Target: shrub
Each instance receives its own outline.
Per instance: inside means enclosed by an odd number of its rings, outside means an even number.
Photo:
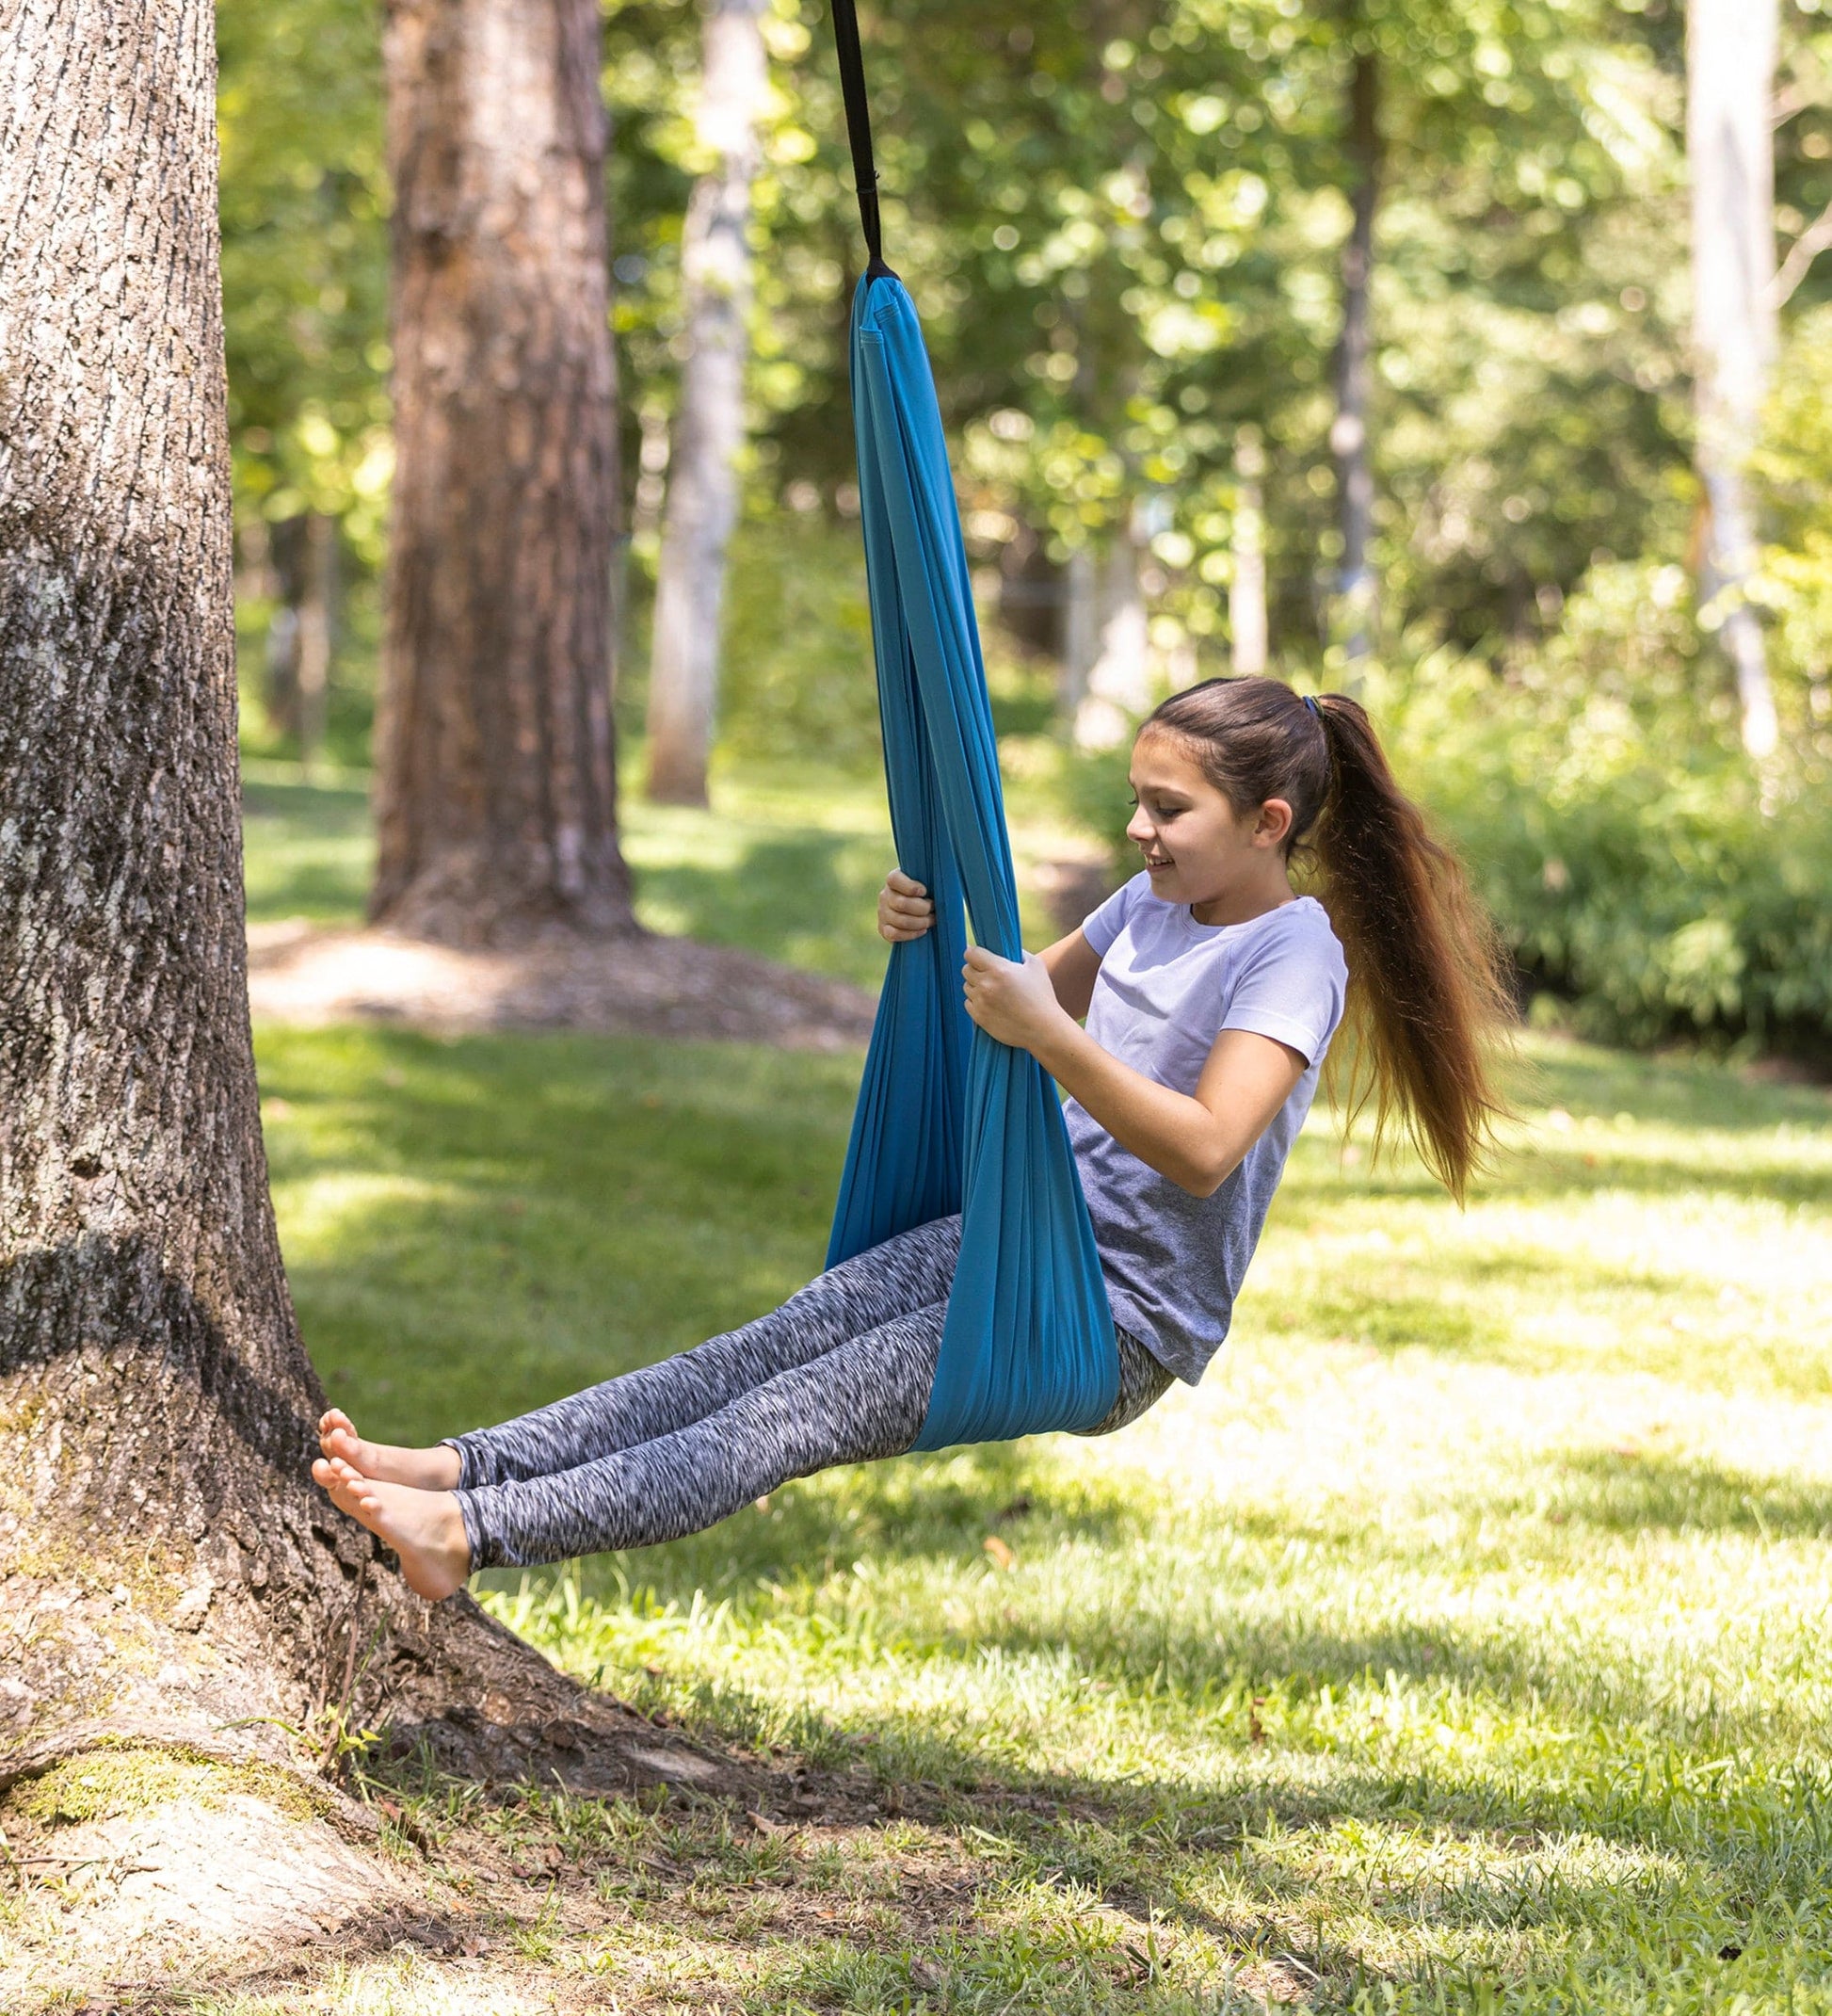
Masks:
[[[725,619],[726,650],[717,730],[720,746],[741,756],[775,758],[818,757],[844,769],[869,769],[880,760],[876,691],[860,529],[856,524],[834,524],[816,514],[747,518],[733,539]]]

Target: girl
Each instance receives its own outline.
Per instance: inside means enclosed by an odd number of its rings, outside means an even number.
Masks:
[[[1108,1286],[1120,1355],[1119,1398],[1097,1433],[1124,1427],[1180,1379],[1195,1384],[1226,1338],[1235,1297],[1336,1028],[1347,1014],[1356,1046],[1345,1094],[1350,1116],[1373,1096],[1376,1150],[1390,1117],[1401,1116],[1430,1167],[1459,1202],[1500,1108],[1488,1080],[1485,1040],[1508,1005],[1498,940],[1453,861],[1394,782],[1364,710],[1343,695],[1304,699],[1279,682],[1255,677],[1209,681],[1165,702],[1140,729],[1130,761],[1142,871],[1070,935],[1018,964],[974,946],[964,969],[967,1011],[990,1037],[1033,1052],[1069,1095],[1066,1112]],[[824,1273],[777,1311],[735,1331],[506,1423],[417,1450],[368,1443],[340,1411],[324,1415],[314,1476],[338,1505],[397,1550],[410,1586],[433,1600],[454,1592],[474,1568],[536,1563],[657,1542],[708,1526],[795,1476],[909,1449],[926,1411],[959,1235],[954,1218],[909,1231]],[[878,929],[892,943],[921,936],[934,916],[923,887],[894,871],[879,895]],[[1292,857],[1313,831],[1324,902],[1292,890]]]

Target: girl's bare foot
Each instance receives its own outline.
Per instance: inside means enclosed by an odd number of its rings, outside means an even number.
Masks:
[[[398,1555],[408,1585],[429,1601],[442,1600],[462,1587],[471,1570],[470,1551],[457,1500],[450,1491],[423,1490],[365,1476],[346,1460],[336,1458],[314,1460],[312,1474],[339,1508],[377,1535]]]
[[[371,1443],[359,1437],[347,1414],[334,1408],[324,1414],[318,1425],[321,1448],[327,1461],[341,1461],[365,1478],[410,1486],[425,1491],[451,1491],[458,1485],[460,1465],[458,1450],[442,1444],[428,1448],[410,1448]]]

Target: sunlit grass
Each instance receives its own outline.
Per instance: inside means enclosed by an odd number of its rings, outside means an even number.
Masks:
[[[817,1939],[761,1878],[695,1863],[710,1917],[631,1918],[557,1948],[554,1965],[694,2004],[686,1981],[759,2009],[1245,2009],[1287,1993],[1320,2008],[1812,2009],[1832,2005],[1832,1813],[1824,1734],[1832,1712],[1827,1572],[1832,1527],[1832,1136],[1826,1095],[1688,1062],[1649,1063],[1534,1039],[1510,1155],[1459,1217],[1410,1163],[1374,1172],[1319,1114],[1296,1152],[1221,1363],[1122,1435],[920,1458],[809,1479],[696,1540],[533,1576],[490,1576],[492,1605],[579,1673],[727,1737],[933,1791],[915,1848],[891,1824],[852,1835],[850,1882],[903,1898],[923,1869],[964,1868],[972,1911],[916,1935],[862,1892]],[[817,1266],[857,1062],[574,1039],[455,1041],[336,1031],[261,1035],[281,1229],[313,1353],[380,1432],[421,1437],[550,1396],[764,1308]],[[818,1881],[815,1847],[792,1857],[794,1897]]]

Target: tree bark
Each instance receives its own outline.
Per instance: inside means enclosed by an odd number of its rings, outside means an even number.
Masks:
[[[1264,674],[1268,658],[1268,625],[1265,581],[1263,490],[1265,454],[1259,429],[1244,426],[1237,434],[1235,445],[1236,499],[1231,536],[1231,568],[1229,600],[1232,671],[1237,677]]]
[[[607,934],[632,929],[628,876],[618,846],[609,657],[616,510],[597,0],[390,0],[384,42],[394,184],[394,385],[396,457],[377,777],[378,869],[370,915],[397,929],[455,943],[504,943],[552,927]]]
[[[1690,0],[1687,8],[1687,151],[1691,173],[1697,462],[1708,508],[1701,593],[1736,675],[1745,749],[1760,760],[1775,750],[1777,726],[1760,624],[1746,594],[1757,567],[1756,535],[1744,473],[1756,438],[1776,346],[1773,139],[1769,114],[1777,33],[1776,0]]]
[[[720,661],[721,620],[728,545],[738,513],[751,266],[747,232],[759,151],[757,126],[767,75],[761,24],[765,0],[707,0],[699,138],[715,163],[696,183],[685,221],[683,252],[688,352],[683,370],[657,583],[648,708],[648,791],[658,800],[703,805]]]
[[[0,40],[0,1614],[60,1584],[84,1591],[119,1580],[129,1608],[233,1611],[289,1681],[311,1675],[374,1547],[355,1528],[335,1536],[304,1471],[319,1394],[294,1323],[269,1205],[247,1005],[236,767],[230,479],[217,248],[213,20],[201,0],[151,0],[127,10],[94,0],[22,0]],[[33,1638],[28,1686],[57,1702],[116,1701],[135,1689],[130,1629],[72,1628],[67,1607],[48,1644]]]
[[[307,1475],[323,1395],[303,1349],[284,1279],[268,1192],[248,1008],[236,761],[230,473],[217,264],[213,14],[204,0],[16,0],[0,40],[0,1786],[111,1732],[290,1752],[268,1718],[304,1727],[329,1703],[428,1729],[458,1690],[483,1702],[473,1751],[499,1721],[600,1711],[461,1597],[433,1612],[401,1584],[370,1537],[332,1509]]]
[[[1371,314],[1374,234],[1382,165],[1378,57],[1371,51],[1358,51],[1354,57],[1349,88],[1346,150],[1355,178],[1350,194],[1353,224],[1342,253],[1342,330],[1337,354],[1337,410],[1329,443],[1338,465],[1342,556],[1338,582],[1337,628],[1352,669],[1370,654],[1372,648],[1378,592],[1370,559],[1374,492],[1369,441],[1373,354]]]

